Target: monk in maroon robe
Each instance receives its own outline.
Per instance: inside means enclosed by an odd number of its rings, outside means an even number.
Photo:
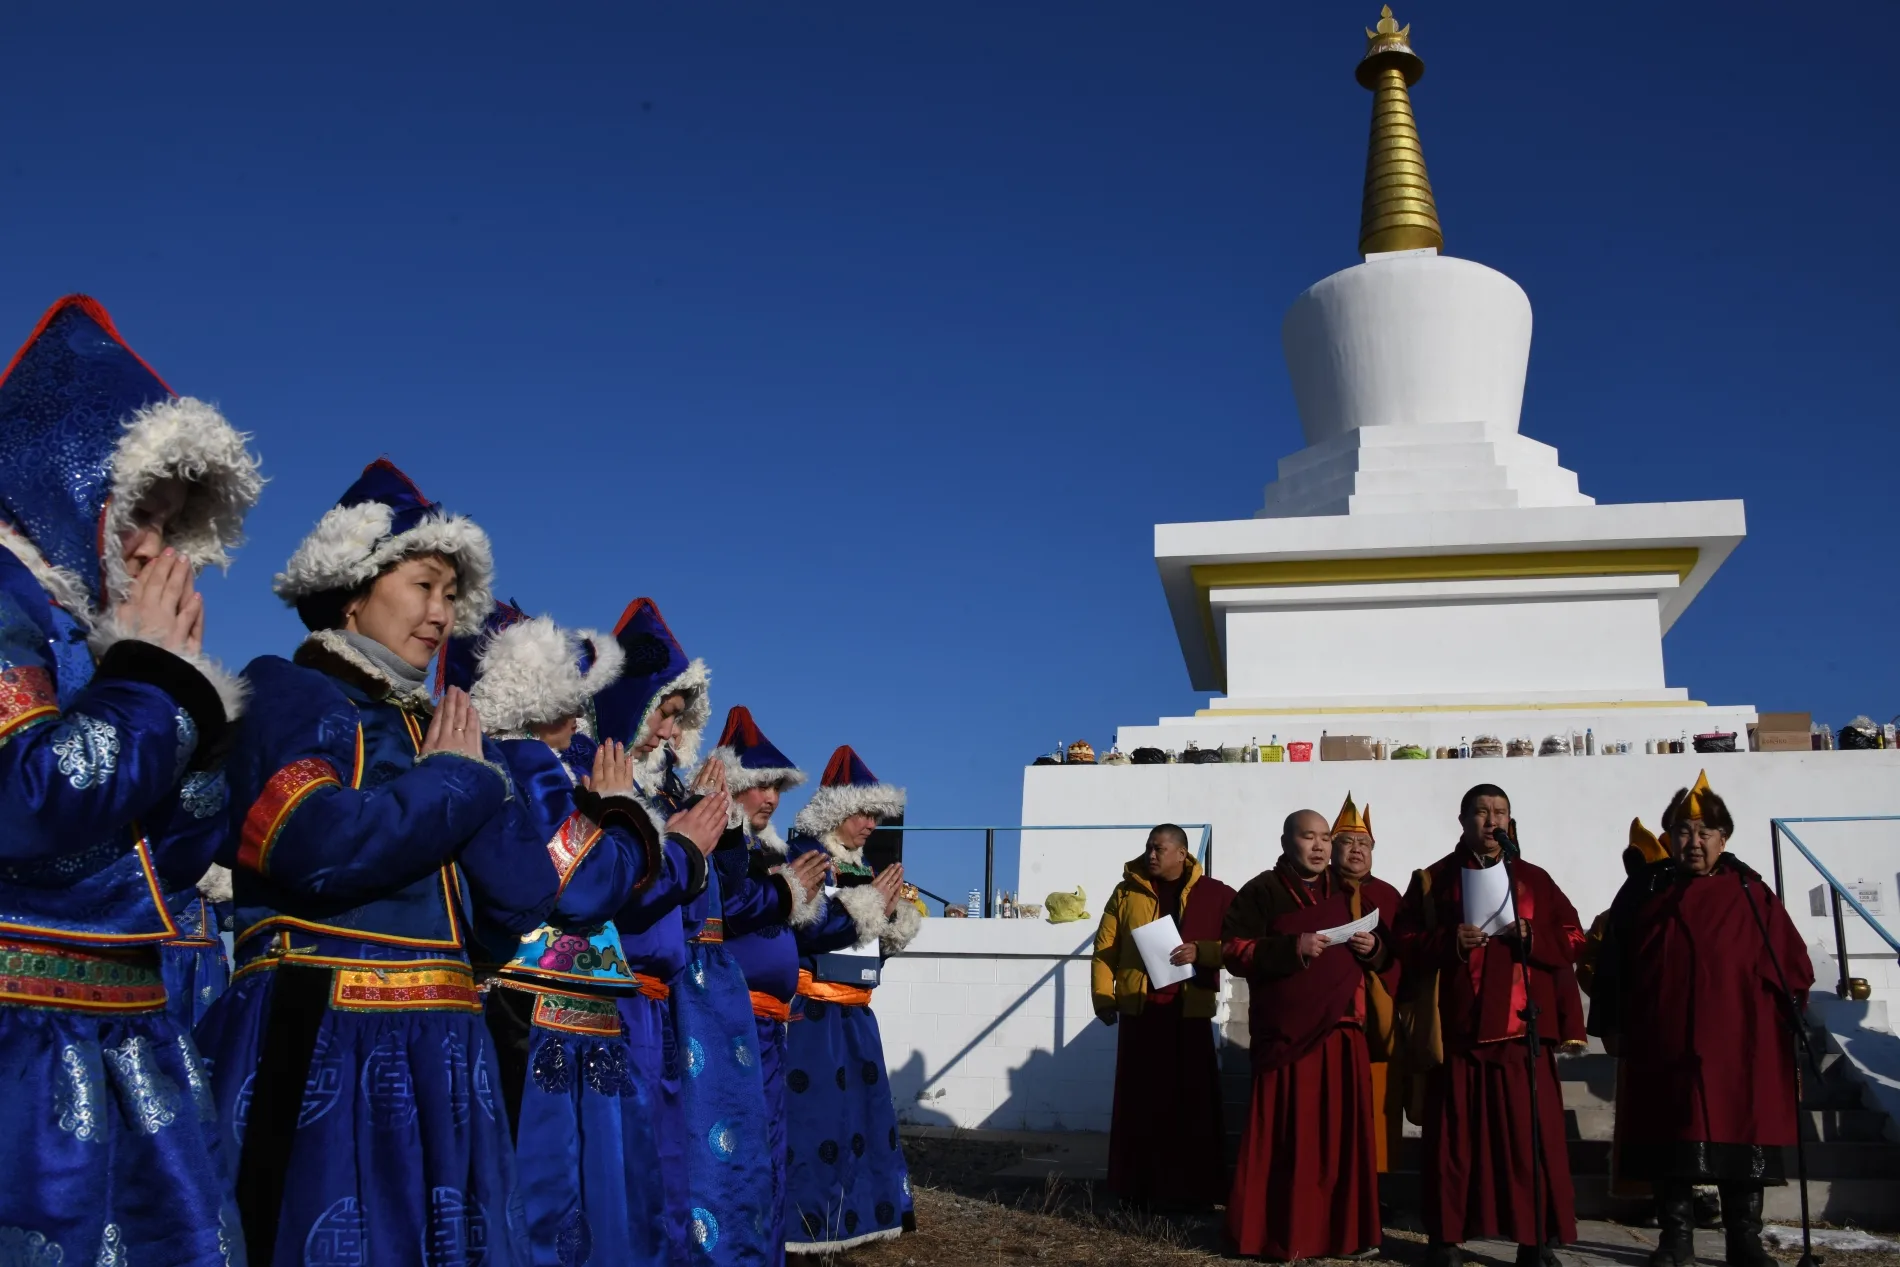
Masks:
[[[1681,789],[1664,818],[1670,858],[1645,865],[1628,879],[1612,905],[1593,985],[1590,1030],[1622,1058],[1623,1087],[1615,1128],[1622,1172],[1654,1183],[1662,1236],[1651,1262],[1656,1267],[1681,1267],[1694,1261],[1692,1185],[1714,1183],[1720,1192],[1728,1262],[1736,1267],[1768,1267],[1773,1261],[1761,1243],[1763,1186],[1785,1182],[1783,1149],[1796,1141],[1798,1115],[1794,1073],[1794,1026],[1814,977],[1809,955],[1781,902],[1754,871],[1725,851],[1733,818],[1702,776],[1693,789]]]
[[[1250,880],[1235,898],[1222,933],[1225,966],[1248,979],[1253,1088],[1227,1211],[1227,1233],[1236,1252],[1283,1260],[1350,1255],[1378,1247],[1381,1237],[1370,1071],[1364,1031],[1366,972],[1383,966],[1389,954],[1384,936],[1363,931],[1336,945],[1320,933],[1352,922],[1351,896],[1330,870],[1330,833],[1326,820],[1314,811],[1299,811],[1285,820],[1281,857],[1274,868]]]
[[[1371,1067],[1372,1093],[1378,1172],[1386,1174],[1402,1134],[1405,1077],[1402,1064],[1396,1071],[1391,1065],[1395,1051],[1395,1005],[1400,993],[1401,964],[1395,953],[1381,970],[1367,969],[1365,1030]],[[1349,793],[1332,827],[1332,859],[1335,876],[1351,896],[1351,912],[1355,918],[1376,909],[1387,931],[1395,926],[1401,895],[1396,888],[1372,875],[1374,838],[1369,804],[1362,812]]]
[[[1143,855],[1126,864],[1124,879],[1108,900],[1097,932],[1092,967],[1092,1001],[1103,1024],[1119,1025],[1106,1187],[1123,1202],[1164,1210],[1205,1210],[1221,1201],[1226,1183],[1223,1119],[1213,1024],[1220,988],[1221,929],[1234,890],[1202,872],[1179,825],[1162,823],[1151,830]],[[1193,977],[1155,989],[1132,937],[1134,929],[1162,919],[1174,920],[1180,936],[1169,959],[1176,966],[1195,965]]]
[[[1400,907],[1395,933],[1404,962],[1416,1033],[1413,1056],[1424,1069],[1422,1164],[1423,1218],[1431,1243],[1427,1267],[1451,1267],[1464,1261],[1458,1244],[1473,1237],[1516,1240],[1520,1267],[1557,1267],[1550,1243],[1572,1243],[1577,1237],[1562,1095],[1554,1060],[1559,1045],[1583,1046],[1583,1017],[1572,961],[1584,935],[1573,906],[1545,871],[1506,852],[1496,835],[1512,831],[1509,801],[1504,791],[1488,783],[1467,791],[1459,812],[1464,835],[1454,852],[1415,875]],[[1495,937],[1464,921],[1463,877],[1469,870],[1507,865],[1517,922]],[[1534,1001],[1542,1052],[1535,1067],[1531,1062],[1523,1014]],[[1534,1177],[1531,1111],[1534,1075],[1539,1145]]]

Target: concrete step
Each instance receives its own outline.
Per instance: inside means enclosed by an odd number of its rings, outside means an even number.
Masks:
[[[1802,1114],[1805,1127],[1804,1139],[1819,1142],[1882,1142],[1886,1140],[1887,1119],[1884,1113],[1860,1108],[1846,1109],[1808,1109]],[[1566,1115],[1570,1138],[1574,1140],[1608,1140],[1613,1137],[1615,1114],[1613,1107],[1605,1105],[1571,1107],[1567,1100]]]
[[[1811,1217],[1816,1221],[1877,1231],[1900,1230],[1900,1178],[1818,1178],[1809,1180],[1808,1189]],[[1578,1173],[1573,1176],[1577,1218],[1582,1219],[1611,1219],[1621,1223],[1642,1220],[1652,1209],[1650,1201],[1611,1196],[1607,1175]],[[1415,1171],[1400,1171],[1381,1176],[1381,1202],[1395,1209],[1416,1209],[1420,1196],[1419,1177]],[[1765,1189],[1763,1214],[1771,1222],[1798,1223],[1801,1215],[1801,1188],[1791,1180],[1787,1185]]]

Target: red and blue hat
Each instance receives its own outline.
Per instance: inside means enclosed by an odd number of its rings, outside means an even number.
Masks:
[[[229,551],[241,543],[243,522],[264,483],[246,441],[210,403],[177,395],[121,337],[104,306],[84,295],[69,295],[51,306],[0,378],[0,544],[22,559],[59,604],[83,619],[110,608],[129,593],[129,578],[116,544],[146,493],[160,480],[179,479],[187,485],[184,506],[166,522],[165,543],[198,568],[229,565]]]
[[[906,796],[903,788],[880,782],[850,746],[844,745],[833,753],[812,797],[794,818],[793,831],[821,839],[855,814],[871,814],[885,821],[900,816],[905,810]]]
[[[524,735],[531,726],[552,724],[570,717],[588,718],[592,698],[620,675],[625,656],[617,642],[595,630],[566,630],[547,616],[530,617],[514,602],[499,602],[485,619],[481,634],[451,636],[438,659],[438,691],[453,686],[467,690],[487,733],[500,736]]]
[[[628,605],[614,628],[614,639],[625,656],[621,677],[601,691],[594,700],[601,739],[613,739],[634,747],[663,700],[673,693],[687,697],[679,722],[679,735],[671,746],[675,761],[689,767],[697,758],[699,739],[710,717],[709,685],[710,675],[703,661],[688,658],[651,597],[639,597]]]
[[[485,532],[466,516],[450,514],[423,495],[415,483],[387,458],[372,462],[302,542],[273,583],[274,592],[296,608],[309,629],[331,628],[340,614],[337,598],[376,578],[406,558],[434,553],[451,560],[460,584],[453,634],[478,635],[492,606],[493,553]]]
[[[733,793],[763,786],[774,786],[782,790],[805,783],[807,776],[763,734],[746,706],[734,706],[729,712],[725,726],[713,755],[727,767],[727,787]]]

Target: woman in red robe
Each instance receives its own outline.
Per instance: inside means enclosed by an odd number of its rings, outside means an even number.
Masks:
[[[1548,1245],[1577,1240],[1564,1108],[1554,1060],[1559,1046],[1583,1046],[1583,1016],[1572,962],[1585,937],[1573,906],[1545,871],[1506,852],[1496,833],[1512,831],[1508,796],[1494,785],[1481,784],[1466,793],[1459,812],[1464,835],[1454,852],[1416,874],[1402,902],[1395,932],[1404,962],[1414,1044],[1407,1057],[1424,1072],[1422,1214],[1431,1243],[1427,1267],[1454,1267],[1463,1261],[1458,1244],[1473,1237],[1516,1240],[1518,1267],[1557,1267]],[[1472,869],[1507,865],[1518,924],[1495,937],[1464,921],[1463,876]],[[1523,1013],[1529,1000],[1537,1003],[1541,1057],[1535,1068],[1538,1134],[1534,1184],[1531,1122],[1532,1074]],[[1528,974],[1519,962],[1527,951]]]
[[[1785,1182],[1782,1148],[1795,1143],[1797,1122],[1792,1025],[1814,977],[1809,956],[1783,905],[1757,874],[1725,850],[1733,818],[1702,775],[1693,789],[1680,790],[1665,817],[1671,858],[1644,866],[1629,878],[1612,906],[1594,983],[1590,1030],[1623,1059],[1624,1088],[1615,1128],[1623,1173],[1654,1182],[1662,1235],[1653,1267],[1681,1267],[1694,1261],[1692,1185],[1716,1183],[1721,1199],[1729,1263],[1737,1267],[1766,1267],[1773,1262],[1761,1243],[1763,1186]]]
[[[1252,879],[1236,896],[1223,929],[1223,959],[1230,971],[1248,978],[1253,1089],[1227,1212],[1227,1233],[1236,1252],[1282,1260],[1350,1255],[1378,1247],[1381,1237],[1371,1079],[1364,1031],[1366,970],[1383,967],[1388,954],[1383,937],[1367,931],[1335,946],[1319,933],[1352,922],[1350,895],[1330,870],[1330,831],[1324,817],[1308,809],[1288,817],[1282,834],[1283,855],[1274,868]]]

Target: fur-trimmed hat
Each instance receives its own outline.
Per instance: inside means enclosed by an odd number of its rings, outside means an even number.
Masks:
[[[493,554],[484,531],[466,516],[447,514],[439,503],[429,501],[410,478],[385,457],[372,462],[299,545],[282,571],[275,576],[272,589],[314,630],[328,627],[337,617],[338,598],[371,581],[407,558],[436,553],[451,560],[460,584],[453,634],[478,634],[492,606]]]
[[[0,378],[0,545],[20,558],[63,609],[91,625],[129,592],[129,577],[116,544],[146,493],[161,480],[176,478],[187,484],[186,502],[166,524],[165,542],[195,567],[226,566],[263,484],[255,455],[213,405],[178,395],[127,345],[104,308],[89,296],[69,295],[50,307]]]
[[[805,783],[807,776],[760,731],[747,706],[734,706],[730,711],[714,754],[727,767],[727,784],[729,791],[736,793],[756,787],[771,785],[782,790]]]
[[[500,601],[486,619],[480,636],[452,636],[438,659],[438,690],[456,686],[468,691],[486,732],[492,735],[519,735],[534,727],[588,714],[591,698],[620,675],[625,655],[616,641],[594,630],[565,630],[548,617],[529,617],[515,604]]]
[[[596,713],[602,739],[612,738],[633,747],[663,700],[674,693],[686,696],[686,707],[679,719],[679,735],[670,748],[679,765],[691,766],[697,758],[699,739],[710,716],[709,673],[702,660],[689,660],[652,599],[641,596],[628,605],[614,628],[614,638],[626,656],[622,676],[595,697]]]
[[[905,789],[880,782],[849,745],[844,745],[834,752],[811,799],[796,815],[793,828],[796,833],[822,838],[855,814],[870,814],[887,821],[904,813],[906,801]]]

